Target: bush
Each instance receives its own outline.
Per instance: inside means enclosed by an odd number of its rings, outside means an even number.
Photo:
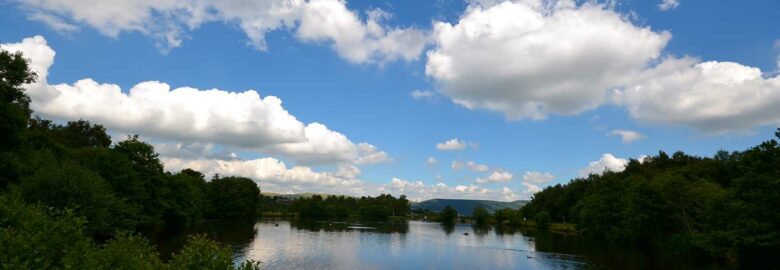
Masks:
[[[549,228],[551,220],[549,213],[546,211],[541,211],[534,216],[534,222],[536,223],[537,229],[544,230],[550,229]]]
[[[202,269],[225,270],[235,269],[232,262],[231,250],[220,246],[202,235],[193,235],[180,253],[174,255],[170,262],[171,269],[181,269],[198,270]],[[238,269],[259,269],[259,262],[245,261]]]

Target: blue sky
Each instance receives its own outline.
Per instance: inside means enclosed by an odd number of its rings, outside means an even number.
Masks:
[[[223,6],[206,4],[205,15],[189,12],[203,5],[201,1],[138,1],[128,7],[52,0],[0,2],[0,40],[7,48],[28,51],[49,49],[57,54],[30,55],[32,62],[50,64],[45,85],[30,86],[35,110],[43,116],[61,120],[86,119],[106,124],[116,139],[134,132],[158,146],[167,169],[191,167],[212,173],[245,175],[256,179],[265,192],[323,192],[345,194],[407,193],[412,199],[451,197],[508,200],[529,198],[534,190],[604,169],[620,170],[626,159],[680,150],[697,155],[710,155],[719,149],[740,150],[768,139],[780,122],[780,80],[777,76],[780,50],[780,19],[775,15],[780,6],[777,1],[671,1],[668,9],[661,9],[662,1],[567,2],[525,1],[501,3],[497,1],[261,1]],[[260,98],[218,96],[250,104],[229,109],[230,103],[208,104],[217,99],[184,93],[173,97],[206,106],[164,108],[159,116],[172,122],[166,127],[153,127],[154,119],[127,118],[120,108],[101,108],[128,96],[92,98],[97,92],[74,83],[85,78],[118,86],[125,95],[140,82],[159,81],[175,88],[215,89],[221,93],[256,90],[262,98],[273,95],[282,101],[280,109],[255,109]],[[132,112],[176,103],[144,100],[124,109]],[[452,139],[465,143],[462,150],[440,150],[435,146]],[[313,130],[300,131],[314,122],[327,126],[315,142]],[[267,5],[285,5],[292,13],[267,12]],[[278,141],[287,131],[296,133],[295,145]],[[295,119],[265,115],[267,111],[287,113]],[[203,115],[218,115],[222,121],[196,119]],[[110,116],[100,112],[113,109],[119,112]],[[414,98],[413,90],[429,96]],[[277,124],[249,123],[257,119]],[[183,125],[181,133],[170,125]],[[425,164],[430,156],[437,164]]]

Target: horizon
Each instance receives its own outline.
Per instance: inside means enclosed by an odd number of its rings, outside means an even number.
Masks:
[[[317,193],[355,196],[404,195],[417,202],[436,198],[505,201],[527,200],[546,187],[606,171],[621,171],[631,159],[641,160],[660,151],[710,157],[720,150],[739,151],[771,138],[780,117],[780,31],[774,11],[780,10],[780,3],[744,4],[737,9],[727,3],[694,1],[557,1],[367,2],[327,0],[292,2],[254,2],[238,6],[181,1],[173,5],[142,1],[98,7],[81,2],[19,1],[1,3],[0,48],[25,53],[39,81],[26,87],[35,114],[61,123],[81,119],[106,126],[115,144],[132,133],[153,144],[168,172],[191,168],[208,175],[245,176],[255,181],[262,191],[283,194]]]

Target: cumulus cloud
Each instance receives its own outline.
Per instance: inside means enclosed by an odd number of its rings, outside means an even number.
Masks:
[[[649,28],[636,26],[622,15],[604,6],[589,2],[579,6],[569,1],[560,1],[553,5],[543,4],[539,1],[502,2],[491,6],[485,4],[471,5],[456,23],[435,22],[433,35],[435,47],[427,53],[426,74],[435,80],[441,89],[441,93],[449,97],[456,103],[471,109],[486,109],[501,112],[511,119],[543,119],[550,113],[566,115],[575,114],[594,108],[608,100],[608,89],[620,86],[658,57],[672,35],[666,32],[655,32]]]
[[[410,181],[394,177],[390,183],[382,185],[376,189],[381,193],[389,193],[397,196],[403,194],[407,195],[407,197],[414,201],[418,201],[435,198],[473,199],[479,199],[511,201],[530,198],[530,195],[537,191],[531,192],[527,189],[519,191],[521,195],[506,186],[500,189],[492,189],[484,188],[474,185],[463,185],[449,186],[443,183],[439,183],[432,185],[426,185],[420,181]]]
[[[592,174],[598,175],[603,173],[606,171],[616,172],[620,172],[624,170],[626,165],[628,164],[628,160],[623,158],[618,158],[613,155],[609,153],[605,153],[600,159],[596,161],[590,162],[588,166],[582,169],[579,173],[580,177],[586,177]]]
[[[496,170],[491,173],[491,174],[484,178],[480,178],[482,177],[476,179],[476,183],[484,184],[487,183],[503,183],[511,181],[513,179],[513,175],[511,173],[501,170]]]
[[[356,178],[360,173],[359,169],[353,166],[343,166],[336,172],[317,172],[306,166],[297,166],[289,167],[283,162],[275,158],[268,157],[259,159],[245,160],[192,159],[170,158],[160,158],[168,171],[176,171],[189,168],[202,172],[207,175],[219,174],[223,176],[241,176],[250,178],[256,181],[261,188],[282,192],[316,192],[321,191],[338,192],[334,194],[358,194],[365,191],[362,182]]]
[[[645,71],[638,77],[636,83],[615,94],[616,103],[625,106],[633,118],[644,122],[691,126],[703,132],[712,133],[746,130],[763,125],[780,124],[780,84],[780,75],[764,78],[760,69],[731,62],[720,62],[714,61],[702,62],[690,57],[679,58],[669,57],[653,68]]]
[[[470,170],[478,172],[484,172],[489,170],[489,166],[484,164],[479,164],[475,162],[471,161],[467,161],[466,165]]]
[[[428,157],[425,162],[425,165],[430,166],[436,165],[438,162],[436,158],[435,160],[435,158],[431,156],[432,157]]]
[[[474,148],[478,147],[476,143],[471,143],[460,140],[456,138],[454,138],[444,142],[436,144],[436,149],[440,151],[448,151],[461,150],[465,149],[470,146],[470,147]]]
[[[451,164],[451,168],[454,170],[459,170],[463,168],[464,167],[464,163],[460,161],[456,160],[453,160]]]
[[[617,129],[611,131],[606,135],[609,136],[619,136],[621,139],[622,143],[627,144],[644,138],[645,136],[638,132],[630,130]]]
[[[27,12],[30,19],[45,23],[55,30],[72,32],[80,25],[87,25],[110,37],[117,37],[124,32],[135,32],[154,37],[159,48],[164,51],[181,46],[188,33],[206,23],[219,22],[236,26],[244,32],[252,46],[259,50],[267,50],[265,37],[267,33],[278,30],[289,30],[300,40],[305,42],[328,43],[343,58],[353,63],[381,63],[398,59],[413,60],[418,58],[428,41],[425,32],[412,28],[393,28],[384,26],[383,21],[391,15],[378,9],[368,11],[366,18],[361,19],[358,13],[348,9],[345,0],[276,0],[254,1],[231,0],[227,1],[177,0],[148,0],[109,2],[97,0],[78,1],[56,0],[18,0],[21,9]]]
[[[238,159],[237,154],[226,149],[218,150],[213,143],[180,143],[154,143],[152,144],[158,154],[162,157],[175,158],[190,159],[203,158],[225,160],[234,160]]]
[[[391,162],[392,160],[389,155],[385,152],[380,150],[375,146],[367,143],[358,143],[358,155],[356,159],[355,158],[355,163],[360,164],[373,164],[378,163]]]
[[[665,11],[675,9],[680,5],[679,0],[662,0],[662,2],[658,5],[660,10]]]
[[[485,164],[481,164],[471,161],[465,161],[465,162],[458,160],[454,160],[451,164],[451,168],[454,170],[460,170],[464,168],[466,168],[472,171],[477,172],[484,172],[489,170],[490,168],[489,166]]]
[[[136,133],[157,138],[190,143],[217,144],[267,153],[284,155],[305,163],[351,163],[364,164],[390,161],[389,156],[372,145],[365,143],[354,143],[341,133],[330,130],[324,125],[319,123],[304,124],[283,108],[281,100],[274,96],[261,97],[257,91],[233,92],[217,89],[202,90],[188,87],[172,88],[166,83],[151,81],[138,83],[125,93],[118,85],[98,82],[91,79],[83,79],[71,84],[50,85],[47,80],[49,66],[53,65],[55,53],[40,35],[17,43],[0,45],[5,50],[20,51],[30,59],[31,68],[39,75],[39,81],[25,88],[32,100],[31,107],[37,114],[65,120],[85,119],[101,124],[114,131]]]
[[[538,192],[542,191],[543,190],[536,185],[527,183],[523,183],[521,184],[525,187],[525,191],[524,193],[529,197]]]
[[[525,173],[523,176],[523,182],[527,183],[536,184],[545,184],[550,182],[555,179],[554,175],[550,174],[551,173],[533,172],[530,171]]]

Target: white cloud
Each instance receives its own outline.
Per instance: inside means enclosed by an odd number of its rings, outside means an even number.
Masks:
[[[451,168],[454,170],[459,170],[463,168],[464,167],[464,163],[460,161],[456,160],[453,160],[451,164]]]
[[[428,90],[415,90],[411,92],[411,95],[414,99],[418,100],[425,99],[429,99],[434,98],[435,94],[435,92]]]
[[[489,170],[489,166],[484,164],[479,164],[472,161],[468,161],[466,164],[469,169],[473,171],[480,172],[484,172]]]
[[[394,177],[393,177],[389,185],[392,189],[402,193],[409,191],[413,192],[419,189],[425,188],[425,186],[421,181],[417,181],[413,182],[408,181]]]
[[[619,136],[621,139],[622,143],[627,144],[645,138],[645,136],[638,132],[630,130],[617,129],[611,131],[606,135],[609,136]]]
[[[617,172],[623,171],[628,163],[628,159],[618,158],[609,153],[605,153],[599,160],[591,162],[588,166],[579,171],[579,177],[586,177],[592,174],[599,175],[606,171]]]
[[[367,143],[358,143],[358,155],[356,159],[355,158],[355,163],[360,164],[373,164],[378,163],[391,162],[392,160],[389,155],[385,152],[380,150],[375,146]]]
[[[523,182],[535,184],[545,184],[551,182],[555,178],[553,174],[548,173],[536,172],[529,172],[525,172],[523,176]]]
[[[414,201],[418,201],[436,198],[471,199],[478,199],[495,200],[512,201],[520,199],[528,199],[536,190],[529,191],[527,188],[520,191],[514,191],[506,187],[499,189],[492,189],[484,188],[474,185],[463,185],[449,186],[441,182],[433,185],[426,185],[420,181],[410,181],[393,177],[390,183],[382,185],[377,188],[377,192],[382,193],[389,193],[397,196],[403,194],[407,195],[407,197]]]
[[[381,26],[381,21],[390,15],[380,10],[370,11],[367,22],[362,22],[355,13],[347,9],[345,2],[334,0],[314,0],[303,5],[299,26],[295,36],[304,41],[323,42],[329,42],[337,53],[347,60],[354,63],[377,62],[391,61],[396,59],[413,60],[417,59],[427,43],[427,36],[422,32],[415,29],[387,29]]]
[[[478,178],[477,177],[476,182],[481,184],[488,183],[503,183],[511,181],[513,179],[513,175],[511,173],[501,170],[495,170],[489,175],[485,178]]]
[[[87,25],[110,37],[117,37],[124,32],[135,32],[154,37],[158,42],[158,47],[165,51],[181,46],[189,31],[194,30],[206,23],[217,22],[238,26],[246,35],[251,45],[259,50],[267,50],[265,38],[267,33],[278,30],[290,30],[300,41],[329,43],[342,58],[354,63],[381,63],[398,59],[413,60],[418,58],[428,41],[425,32],[411,28],[389,28],[382,25],[382,20],[389,18],[389,14],[379,10],[370,10],[365,21],[355,12],[348,9],[344,0],[275,0],[253,1],[234,0],[226,1],[178,0],[103,1],[99,0],[74,1],[64,0],[19,0],[20,8],[28,13],[29,19],[44,22],[55,30],[72,32],[80,25]]]
[[[454,160],[451,165],[452,170],[459,170],[465,168],[463,167],[467,168],[472,171],[479,172],[484,172],[489,170],[489,166],[484,164],[480,164],[472,161],[469,161],[463,162],[459,160]]]
[[[336,173],[324,172],[317,172],[308,167],[302,166],[287,167],[285,163],[274,158],[268,157],[248,160],[187,159],[171,158],[160,158],[168,171],[176,171],[189,168],[202,172],[207,175],[219,174],[223,176],[241,176],[250,178],[256,181],[261,188],[279,192],[316,192],[320,191],[337,192],[333,194],[351,194],[363,191],[363,183],[354,177],[360,174],[359,169],[352,166],[341,167]]]
[[[626,107],[633,118],[644,122],[691,126],[701,131],[712,133],[718,133],[732,131],[744,131],[758,126],[780,124],[780,84],[780,75],[764,78],[760,69],[731,62],[700,62],[692,57],[666,59],[653,68],[647,70],[637,77],[637,82],[622,91],[616,92],[614,98],[617,103]]]
[[[432,157],[428,157],[425,162],[425,165],[430,166],[436,165],[438,162],[435,158],[431,156]]]
[[[28,17],[30,20],[42,22],[50,27],[55,31],[62,33],[66,33],[75,32],[79,30],[77,26],[67,22],[64,20],[54,15],[48,13],[38,12],[32,12]]]
[[[510,189],[506,187],[503,187],[502,190],[503,199],[506,201],[513,201],[518,200],[522,197],[518,195],[515,192]]]
[[[174,158],[190,159],[203,158],[225,160],[234,160],[238,159],[237,154],[226,149],[218,150],[214,144],[208,143],[152,143],[155,150],[161,157]]]
[[[441,143],[436,144],[436,149],[440,151],[445,151],[462,150],[466,148],[467,146],[471,146],[472,148],[476,148],[478,144],[472,143],[468,143],[464,141],[462,141],[456,138],[454,138]]]
[[[537,186],[533,184],[526,183],[522,183],[522,184],[525,188],[525,192],[524,192],[527,197],[529,197],[538,192],[542,191],[542,189]]]
[[[608,89],[620,86],[660,55],[671,36],[668,32],[657,33],[648,28],[637,27],[622,15],[606,7],[589,2],[578,6],[568,1],[561,1],[554,5],[544,5],[538,1],[523,1],[519,2],[504,2],[493,6],[471,5],[457,23],[436,22],[434,28],[435,48],[427,52],[426,74],[434,79],[441,88],[441,93],[449,97],[456,103],[471,109],[485,109],[502,112],[510,119],[543,119],[550,113],[566,115],[575,114],[594,108],[607,101]]]
[[[202,90],[186,87],[172,89],[168,84],[152,81],[138,83],[125,93],[118,85],[98,83],[91,79],[82,79],[73,84],[50,85],[47,80],[48,68],[53,64],[55,53],[40,35],[17,43],[0,45],[4,49],[11,51],[20,51],[31,60],[31,67],[38,75],[39,81],[25,88],[32,101],[31,106],[35,113],[50,117],[67,120],[83,119],[102,124],[113,131],[135,133],[170,140],[191,143],[218,144],[267,153],[285,155],[305,163],[351,163],[364,164],[390,161],[388,155],[367,143],[355,144],[342,134],[328,129],[325,125],[317,123],[303,124],[282,107],[282,101],[274,96],[261,97],[256,91],[232,92],[216,89]]]
[[[679,0],[663,0],[661,1],[663,2],[658,5],[660,10],[665,11],[675,9],[680,5]]]

